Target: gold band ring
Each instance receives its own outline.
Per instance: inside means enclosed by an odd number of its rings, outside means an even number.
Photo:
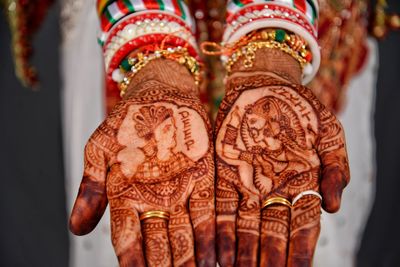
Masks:
[[[292,207],[292,205],[290,201],[282,197],[273,197],[268,199],[263,202],[262,209],[263,209],[270,205],[276,204],[280,204],[286,206],[290,208]]]
[[[149,211],[142,213],[139,218],[141,220],[139,221],[145,220],[151,218],[157,218],[164,219],[168,221],[170,217],[170,216],[169,212],[161,211]]]

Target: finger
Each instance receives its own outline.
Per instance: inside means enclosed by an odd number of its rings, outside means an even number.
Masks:
[[[168,227],[170,244],[173,258],[173,266],[196,266],[195,258],[194,253],[194,239],[192,227],[189,215],[186,209],[185,205],[177,205],[171,213]]]
[[[171,250],[168,235],[168,224],[167,220],[153,217],[143,220],[141,224],[145,247],[145,256],[146,262],[148,267],[165,267],[172,266]]]
[[[143,253],[142,242],[142,236],[140,230],[140,223],[137,212],[130,209],[111,209],[111,221],[112,243],[118,259],[120,267],[146,266]]]
[[[237,231],[237,245],[236,266],[247,266],[245,267],[257,266],[258,262],[257,263],[259,245],[260,231],[260,208],[259,197],[255,195],[251,194],[247,194],[242,197],[239,208],[238,215],[236,223]]]
[[[294,207],[292,209],[290,231],[290,240],[287,266],[289,267],[312,266],[312,262],[314,253],[320,230],[320,220],[321,208],[320,199],[313,195],[306,195],[296,202]]]
[[[329,112],[323,111],[321,115],[321,128],[320,139],[317,146],[317,149],[321,159],[322,171],[322,176],[320,189],[323,197],[323,208],[328,212],[336,212],[340,207],[341,197],[343,189],[348,183],[350,178],[347,153],[346,150],[344,132],[340,122]]]
[[[229,168],[218,160],[218,172],[216,192],[217,237],[217,254],[218,262],[221,267],[229,267],[234,266],[236,255],[236,221],[238,206],[239,196],[235,188],[227,179],[229,175]]]
[[[93,230],[101,218],[107,205],[106,185],[105,182],[107,170],[107,166],[106,157],[102,148],[95,142],[92,140],[99,138],[100,134],[96,131],[88,143],[85,148],[85,162],[83,178],[79,190],[78,195],[73,208],[70,219],[70,231],[77,235],[85,235]]]
[[[336,166],[329,165],[331,166],[325,166],[323,167],[321,184],[320,185],[321,194],[323,198],[323,208],[328,212],[332,213],[337,212],[340,208],[342,194],[344,189],[348,183],[348,178],[349,176],[348,171],[344,171],[342,167]]]
[[[215,229],[216,225],[215,223],[214,184],[214,167],[212,155],[210,155],[206,160],[200,161],[196,170],[197,176],[195,186],[189,200],[190,217],[194,230],[195,244],[196,262],[198,267],[207,266],[216,266],[215,237],[216,233]]]
[[[282,267],[286,266],[287,254],[289,235],[290,207],[282,205],[271,205],[262,210],[261,234],[260,251],[260,266],[271,267]]]

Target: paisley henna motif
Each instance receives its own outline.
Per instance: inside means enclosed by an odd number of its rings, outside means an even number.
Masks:
[[[235,71],[227,80],[225,97],[221,104],[216,123],[217,190],[216,195],[218,260],[221,266],[311,266],[312,259],[320,228],[321,201],[316,195],[305,195],[292,206],[274,204],[263,207],[265,200],[275,197],[287,199],[290,204],[300,193],[311,190],[320,193],[323,197],[322,207],[329,212],[334,212],[339,208],[341,192],[350,179],[343,130],[336,117],[320,103],[309,89],[298,84],[299,79],[296,75],[299,66],[275,52],[265,50],[258,53],[253,69],[244,69],[239,61]],[[279,72],[273,72],[276,68],[270,64],[284,62],[280,65]]]
[[[186,265],[215,266],[214,242],[215,232],[214,191],[214,171],[211,126],[195,89],[195,84],[189,73],[177,63],[164,60],[155,60],[143,69],[124,99],[118,104],[92,136],[89,141],[85,151],[85,169],[83,181],[71,216],[70,229],[77,234],[86,234],[94,228],[101,217],[108,202],[110,206],[112,231],[112,242],[121,266],[181,266]],[[156,217],[139,220],[141,214],[150,211],[162,211],[170,213],[169,220]],[[171,72],[179,73],[182,80],[182,89],[176,81],[176,75]],[[155,69],[164,71],[151,76]]]

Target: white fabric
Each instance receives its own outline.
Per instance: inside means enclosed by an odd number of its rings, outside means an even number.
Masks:
[[[351,176],[351,181],[344,191],[342,201],[342,206],[338,213],[334,214],[323,213],[321,223],[321,232],[314,260],[314,267],[354,267],[356,254],[358,250],[365,225],[368,216],[373,202],[375,183],[375,168],[373,127],[373,109],[374,105],[377,70],[377,44],[371,40],[369,41],[370,55],[365,68],[360,75],[355,78],[348,89],[347,100],[346,106],[344,112],[339,117],[345,129]]]
[[[100,47],[95,40],[99,27],[95,1],[67,0],[63,12],[63,25],[65,33],[62,48],[63,91],[62,98],[65,175],[67,192],[68,216],[72,208],[81,181],[83,170],[83,152],[86,142],[92,133],[101,122],[104,116],[103,76],[103,59]],[[107,267],[118,266],[117,259],[111,244],[109,218],[109,211],[106,210],[105,215],[92,233],[85,236],[76,236],[70,235],[70,267]]]

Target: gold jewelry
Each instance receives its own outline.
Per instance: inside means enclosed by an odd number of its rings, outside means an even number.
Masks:
[[[262,209],[266,208],[266,207],[274,204],[278,204],[286,206],[290,208],[292,207],[292,205],[290,201],[282,197],[273,197],[264,201],[262,205]]]
[[[145,220],[151,218],[157,218],[164,219],[168,221],[170,217],[170,213],[168,212],[163,211],[159,211],[155,210],[157,211],[148,211],[141,214],[139,218],[141,220],[139,221]]]
[[[195,58],[189,55],[187,48],[178,46],[180,47],[174,48],[170,48],[163,50],[156,50],[150,54],[139,53],[133,58],[129,58],[128,61],[131,66],[130,70],[119,84],[120,93],[121,97],[125,94],[133,77],[145,66],[152,60],[162,58],[167,59],[171,59],[176,61],[187,68],[193,77],[196,85],[199,85],[201,77],[200,69],[200,65]]]
[[[302,69],[303,69],[307,62],[298,52],[293,50],[288,44],[270,40],[271,41],[259,41],[251,42],[245,46],[240,49],[236,50],[228,60],[225,66],[228,73],[230,73],[232,67],[241,57],[245,56],[244,64],[244,68],[248,68],[253,66],[253,62],[255,58],[255,52],[260,49],[265,48],[278,49],[288,54],[298,61]]]
[[[290,55],[298,61],[302,69],[308,68],[312,59],[312,55],[308,48],[307,42],[301,37],[292,33],[288,33],[282,29],[269,29],[267,30],[255,31],[248,35],[244,36],[232,45],[222,45],[211,42],[203,42],[201,45],[202,52],[207,55],[222,55],[229,58],[225,61],[225,65],[228,75],[231,70],[232,65],[238,61],[243,56],[245,57],[244,64],[245,68],[252,67],[255,57],[255,53],[258,49],[267,48],[278,49]]]

